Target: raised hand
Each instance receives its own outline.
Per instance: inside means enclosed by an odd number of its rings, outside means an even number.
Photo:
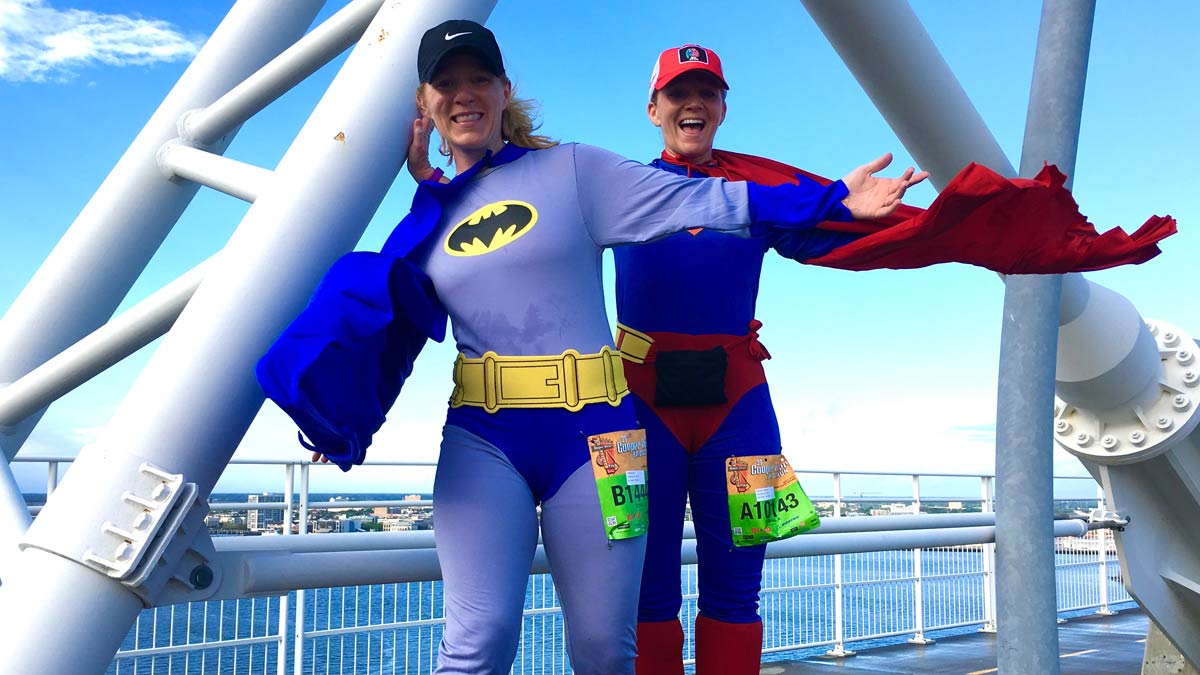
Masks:
[[[855,218],[866,219],[883,217],[893,212],[900,204],[903,196],[908,188],[928,178],[928,172],[914,173],[914,167],[908,167],[899,178],[883,178],[872,175],[888,166],[892,160],[892,153],[887,153],[879,158],[855,169],[842,179],[849,190],[849,194],[842,202]]]
[[[410,173],[415,180],[419,182],[431,178],[434,173],[434,169],[431,165],[429,159],[429,147],[430,139],[434,126],[430,117],[422,116],[414,120],[407,160],[407,166]]]

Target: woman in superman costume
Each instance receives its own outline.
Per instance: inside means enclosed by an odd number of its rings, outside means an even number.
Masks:
[[[639,246],[614,248],[617,276],[618,346],[626,360],[625,369],[639,419],[647,431],[650,485],[649,526],[638,617],[638,675],[682,675],[683,633],[681,623],[680,554],[685,508],[690,498],[698,561],[698,610],[694,637],[697,675],[752,675],[760,671],[762,623],[757,612],[765,545],[738,547],[732,541],[725,465],[730,456],[780,454],[781,438],[761,361],[771,357],[757,338],[762,324],[753,317],[764,254],[770,249],[800,262],[853,270],[918,267],[939,262],[967,262],[1003,272],[1042,273],[1089,270],[1145,260],[1159,252],[1154,243],[1175,231],[1173,219],[1154,217],[1130,237],[1117,228],[1098,236],[1063,188],[1063,176],[1049,166],[1035,181],[1008,180],[972,164],[951,182],[928,211],[902,205],[885,219],[823,224],[805,231],[773,232],[743,240],[698,227]],[[661,52],[652,74],[648,116],[662,131],[664,150],[650,165],[675,174],[761,183],[829,184],[828,180],[772,160],[713,149],[715,133],[725,117],[727,84],[716,52],[690,43]]]

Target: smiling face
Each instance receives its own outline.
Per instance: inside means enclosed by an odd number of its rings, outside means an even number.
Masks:
[[[502,115],[512,88],[508,80],[491,72],[480,59],[467,51],[447,56],[439,65],[428,85],[422,87],[418,95],[418,106],[422,113],[431,117],[439,133],[447,142],[457,170],[464,171],[483,157],[487,150],[498,151],[503,147],[502,130]]]
[[[714,139],[718,127],[724,120],[727,110],[724,98],[725,89],[718,78],[710,73],[702,71],[688,71],[673,79],[657,92],[648,105],[648,114],[652,122],[661,128],[666,150],[682,159],[698,164],[711,159]]]

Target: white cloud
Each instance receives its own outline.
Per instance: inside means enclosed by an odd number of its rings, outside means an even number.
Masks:
[[[75,76],[74,69],[100,64],[114,66],[144,65],[188,59],[194,56],[203,40],[202,36],[186,35],[166,21],[72,9],[60,10],[47,6],[45,0],[0,0],[0,78],[16,82],[67,81]]]

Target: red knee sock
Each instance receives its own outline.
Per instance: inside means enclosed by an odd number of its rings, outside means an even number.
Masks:
[[[763,628],[761,621],[743,624],[721,622],[699,615],[695,625],[696,659],[696,675],[759,675],[761,661]]]
[[[670,621],[652,622],[639,622],[637,626],[637,646],[636,675],[683,675],[682,652],[684,637],[680,622],[676,619]]]

